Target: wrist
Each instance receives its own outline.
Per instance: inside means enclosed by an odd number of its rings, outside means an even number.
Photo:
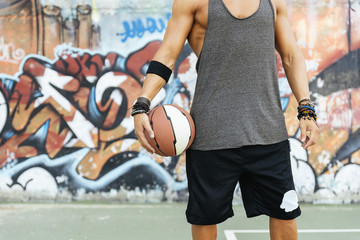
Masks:
[[[299,102],[298,100],[298,105],[305,104],[310,102],[311,104],[311,99],[308,97],[304,98],[300,98]]]
[[[150,108],[150,100],[148,98],[144,97],[139,97],[132,107],[131,116],[135,116],[135,115],[144,113],[147,114],[149,112]]]
[[[137,99],[136,103],[141,103],[146,104],[149,108],[151,104],[151,102],[148,97],[142,96],[141,96]]]
[[[301,99],[298,103],[299,104],[297,108],[298,112],[297,119],[298,117],[298,120],[304,119],[304,120],[308,119],[309,120],[313,119],[316,123],[317,117],[314,105],[310,98],[303,98],[305,99]]]

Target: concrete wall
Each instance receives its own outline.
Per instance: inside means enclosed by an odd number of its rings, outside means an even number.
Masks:
[[[136,139],[129,109],[139,94],[148,63],[160,45],[168,21],[171,15],[171,0],[114,0],[72,1],[6,0],[0,6],[0,200],[76,200],[80,199],[155,202],[170,200],[187,200],[187,185],[185,171],[185,157],[161,157],[149,154],[142,149]],[[281,100],[291,142],[292,167],[297,190],[302,201],[318,203],[360,202],[360,1],[328,0],[287,0],[290,19],[298,44],[305,55],[312,98],[316,101],[321,131],[317,145],[307,150],[301,148],[299,140],[299,125],[296,116],[296,100],[289,87],[280,60],[278,66]],[[187,43],[178,60],[171,80],[153,101],[153,105],[172,103],[189,110],[196,81],[195,63],[197,59]],[[235,193],[235,201],[241,200],[238,189]]]

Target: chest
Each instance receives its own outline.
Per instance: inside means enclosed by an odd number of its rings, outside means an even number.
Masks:
[[[269,1],[269,2],[273,8],[273,0],[216,0],[199,0],[200,2],[199,7],[195,15],[195,22],[205,29],[207,25],[208,20],[209,8],[209,1],[216,1],[216,5],[221,5],[221,7],[225,8],[228,13],[234,17],[240,19],[245,19],[253,15],[258,11],[260,7],[261,1]],[[276,18],[276,16],[273,17]]]
[[[252,1],[246,0],[219,0],[224,6],[229,13],[233,16],[237,18],[247,18],[254,14],[259,8],[260,6],[261,0],[250,0]]]

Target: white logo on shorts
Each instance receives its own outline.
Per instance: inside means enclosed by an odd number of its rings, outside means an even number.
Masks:
[[[299,204],[298,203],[298,197],[296,192],[294,191],[296,190],[291,190],[287,192],[286,192],[283,197],[282,202],[280,206],[280,208],[285,210],[285,212],[290,212],[298,208]]]

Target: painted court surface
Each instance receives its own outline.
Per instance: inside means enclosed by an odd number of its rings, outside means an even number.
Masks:
[[[0,240],[106,240],[191,240],[190,227],[186,222],[184,212],[186,207],[185,203],[159,204],[134,204],[106,203],[102,204],[80,203],[58,204],[20,204],[0,203]],[[299,240],[360,240],[360,205],[306,205],[302,204],[303,215],[298,218]],[[270,239],[267,231],[269,218],[262,216],[250,219],[246,219],[242,204],[234,206],[235,216],[218,226],[218,240],[243,240],[250,239],[255,240]]]

